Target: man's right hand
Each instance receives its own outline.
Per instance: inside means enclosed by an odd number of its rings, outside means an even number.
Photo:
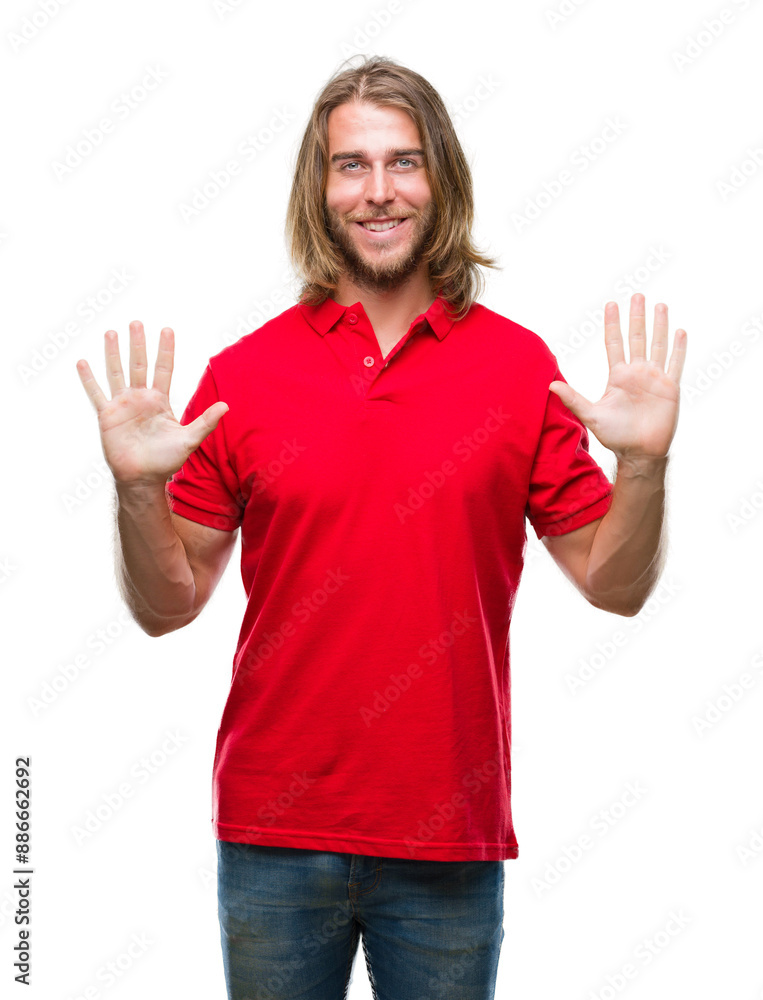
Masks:
[[[183,426],[176,419],[169,405],[169,393],[174,357],[174,332],[167,326],[161,332],[152,388],[147,387],[146,343],[142,322],[133,320],[130,324],[130,385],[126,386],[121,363],[117,332],[108,330],[104,336],[107,378],[112,397],[108,399],[97,383],[86,360],[78,360],[77,370],[83,385],[98,414],[103,453],[117,484],[136,485],[165,484],[168,478],[182,466],[187,458],[214,429],[229,407],[222,401],[216,402],[190,424]]]

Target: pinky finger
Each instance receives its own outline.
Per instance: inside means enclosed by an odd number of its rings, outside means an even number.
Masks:
[[[680,383],[681,376],[685,361],[687,342],[687,334],[685,330],[681,329],[677,329],[674,338],[673,349],[670,356],[667,369],[667,375],[677,383]]]
[[[86,360],[79,360],[76,365],[78,374],[84,388],[90,400],[94,406],[97,412],[101,411],[108,401],[93,375],[89,365]]]
[[[173,368],[174,346],[174,331],[166,326],[160,333],[159,345],[152,388],[157,390],[169,396],[170,387]]]

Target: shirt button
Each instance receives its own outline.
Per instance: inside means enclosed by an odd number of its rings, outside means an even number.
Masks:
[[[353,324],[357,323],[357,315],[354,313],[350,313],[347,318],[348,318],[348,323]]]
[[[366,367],[370,367],[374,365],[375,362],[373,357],[369,356],[368,356],[363,359],[363,362]]]

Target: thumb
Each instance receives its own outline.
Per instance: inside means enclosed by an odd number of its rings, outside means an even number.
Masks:
[[[193,451],[214,430],[222,417],[229,409],[228,405],[221,401],[217,401],[205,410],[202,414],[185,427],[188,438],[188,442]]]
[[[566,382],[557,380],[550,383],[549,390],[559,397],[562,403],[576,416],[585,424],[588,425],[589,414],[592,404],[587,399],[577,392]]]

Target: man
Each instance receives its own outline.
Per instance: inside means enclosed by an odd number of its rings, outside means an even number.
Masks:
[[[291,254],[304,282],[299,302],[211,359],[179,425],[168,406],[174,332],[161,331],[153,385],[149,390],[143,325],[130,323],[130,385],[124,381],[115,331],[105,333],[109,402],[84,361],[77,362],[80,376],[98,414],[104,452],[116,479],[120,585],[133,615],[148,635],[161,636],[192,622],[209,600],[242,528],[242,576],[248,599],[215,752],[213,820],[217,843],[219,914],[229,997],[295,997],[319,1000],[344,997],[361,931],[374,994],[385,999],[493,996],[502,931],[504,860],[518,856],[511,815],[509,627],[526,544],[525,517],[563,571],[593,606],[631,617],[642,607],[662,572],[666,462],[675,429],[686,336],[677,330],[667,370],[668,309],[656,306],[651,354],[646,356],[644,296],[632,296],[627,363],[614,302],[604,312],[609,381],[602,399],[594,405],[567,386],[549,349],[537,335],[476,303],[480,266],[494,266],[471,245],[472,197],[470,171],[441,98],[421,76],[388,60],[373,58],[332,78],[318,97],[300,149],[287,217]],[[587,426],[618,458],[614,488],[588,452]]]

